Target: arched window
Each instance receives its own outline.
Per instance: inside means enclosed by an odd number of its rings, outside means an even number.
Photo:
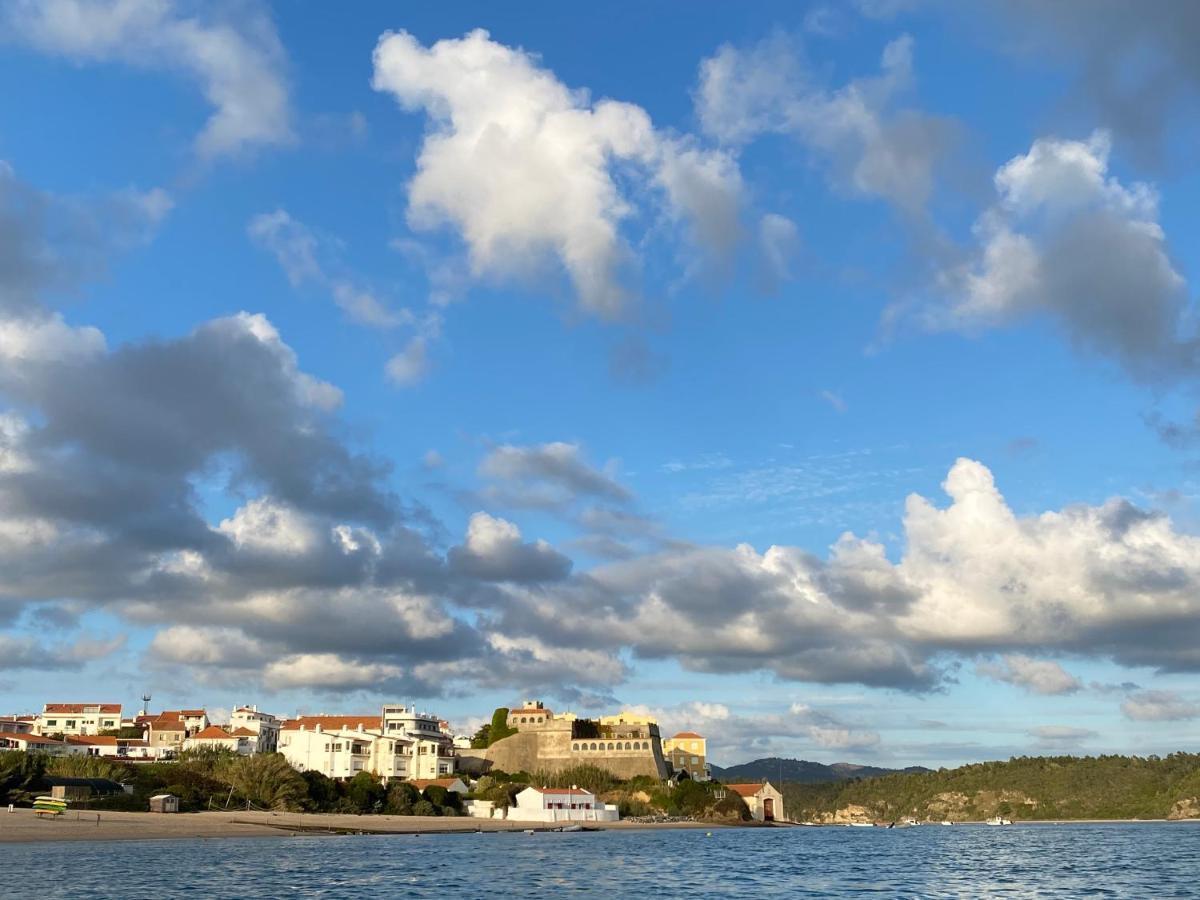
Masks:
[[[594,751],[597,750],[597,744],[593,742],[590,746],[590,750]]]

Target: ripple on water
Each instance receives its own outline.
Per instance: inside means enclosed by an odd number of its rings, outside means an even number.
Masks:
[[[711,896],[742,898],[878,896],[924,898],[1200,897],[1200,824],[1139,824],[1015,826],[1003,829],[969,826],[898,829],[753,829],[652,831],[557,834],[504,834],[312,837],[178,841],[0,845],[0,867],[6,888],[18,883],[44,897],[129,898],[152,886],[154,897],[287,897],[518,898],[530,896],[696,898]]]

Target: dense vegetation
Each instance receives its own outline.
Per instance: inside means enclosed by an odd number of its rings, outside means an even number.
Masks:
[[[45,776],[102,778],[133,786],[133,793],[94,798],[86,803],[92,809],[147,810],[150,795],[167,792],[180,797],[183,811],[234,808],[245,808],[348,813],[387,813],[405,815],[460,815],[461,798],[433,784],[421,792],[408,783],[384,786],[379,778],[365,771],[342,783],[315,772],[297,773],[280,753],[240,756],[224,750],[185,751],[177,761],[130,764],[90,757],[56,757],[18,752],[0,753],[0,801],[29,805],[36,795],[46,790]]]
[[[1003,762],[989,762],[930,772],[817,784],[785,783],[783,790],[788,817],[800,820],[831,821],[836,818],[892,821],[907,816],[929,821],[973,821],[999,815],[1018,820],[1107,819],[1200,817],[1200,754],[1175,753],[1164,758],[1112,756],[1088,757],[1022,757]]]
[[[472,738],[471,745],[472,749],[485,749],[498,741],[517,733],[517,729],[507,726],[507,719],[510,709],[501,707],[494,710],[491,722],[483,724]]]
[[[846,763],[824,764],[806,760],[772,757],[768,757],[726,768],[711,766],[713,777],[726,783],[750,783],[768,780],[775,784],[782,782],[809,783],[834,782],[855,778],[875,778],[900,772],[909,773],[932,771],[923,767],[911,767],[901,770]]]

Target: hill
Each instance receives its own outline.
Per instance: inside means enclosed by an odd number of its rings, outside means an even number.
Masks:
[[[780,781],[807,784],[836,782],[852,778],[875,778],[900,772],[911,773],[932,771],[921,767],[911,767],[901,770],[846,763],[824,764],[805,760],[785,759],[770,757],[726,768],[711,766],[712,778],[726,783],[755,782],[766,779],[776,783]]]
[[[950,769],[821,783],[792,783],[783,785],[787,814],[797,820],[824,822],[865,821],[894,821],[907,815],[923,821],[976,821],[999,815],[1016,820],[1200,818],[1200,754],[1175,753],[1165,758],[1112,756],[1015,758],[1005,762],[987,762]]]

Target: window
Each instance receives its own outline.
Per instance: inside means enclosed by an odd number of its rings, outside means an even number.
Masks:
[[[699,763],[699,758],[696,756],[692,756],[691,761],[692,765],[698,765]]]
[[[47,720],[46,725],[50,727],[54,727],[57,726],[57,720]]]
[[[66,720],[63,727],[70,728],[76,728],[76,720]]]

